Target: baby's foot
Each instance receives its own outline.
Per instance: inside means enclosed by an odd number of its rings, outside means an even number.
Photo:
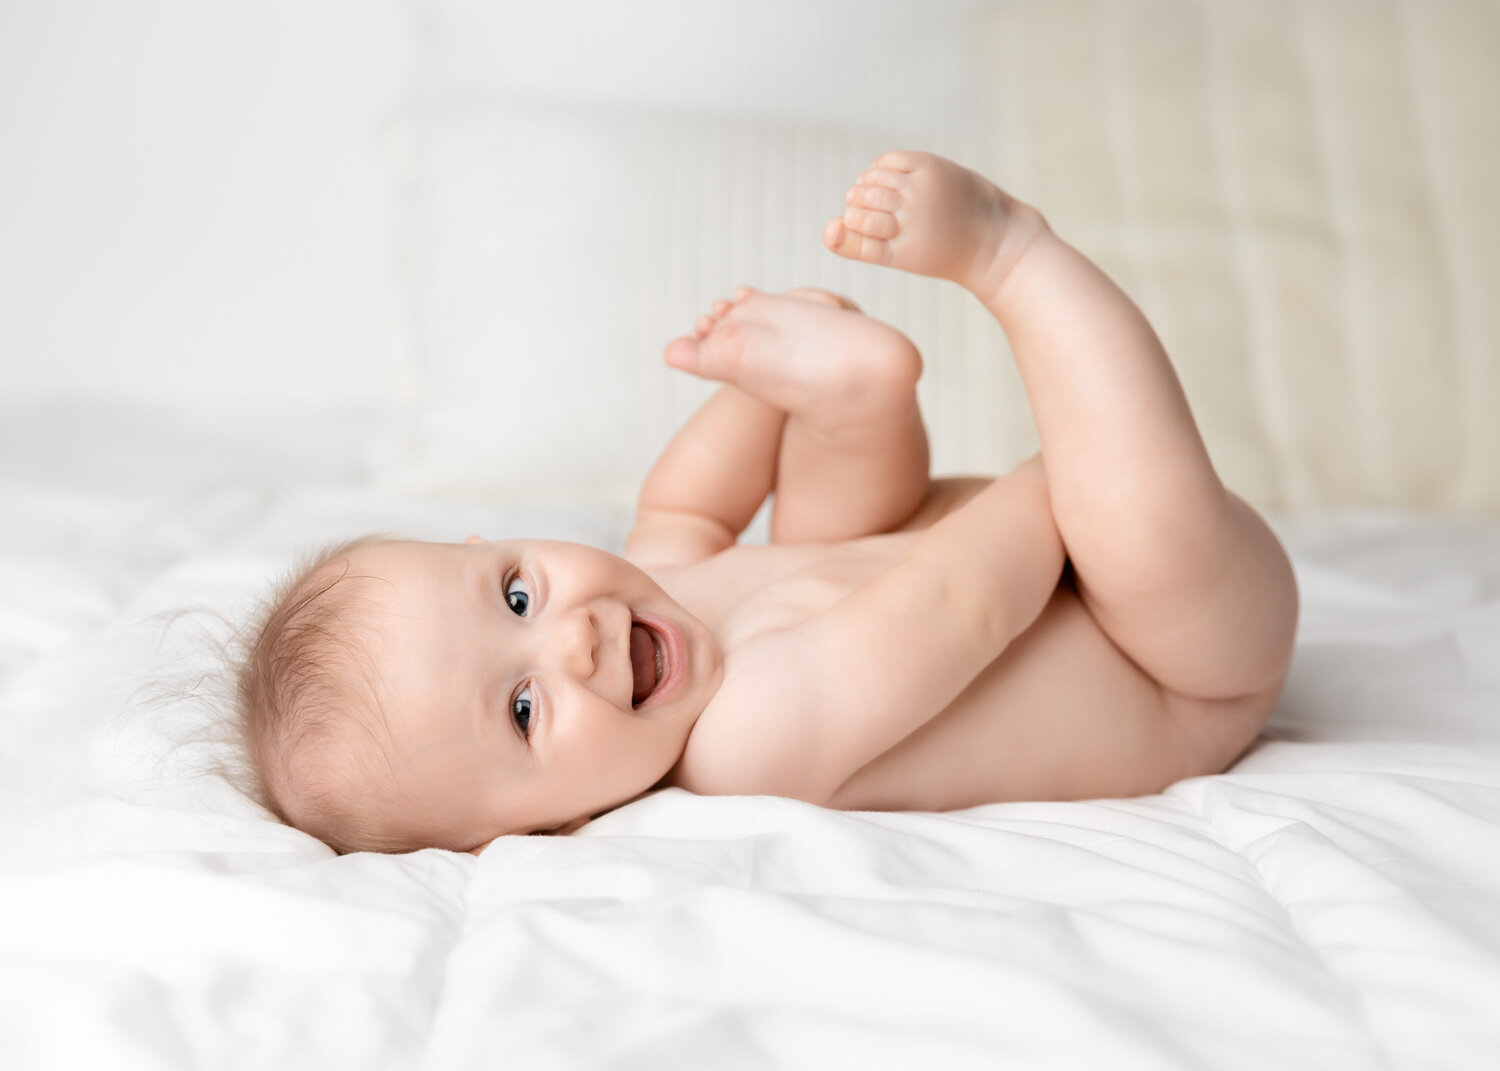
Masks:
[[[730,300],[715,301],[710,313],[698,318],[692,334],[670,342],[664,356],[668,365],[708,379],[729,382],[773,406],[829,427],[851,420],[882,414],[896,401],[909,398],[922,371],[921,357],[912,342],[895,328],[865,316],[852,302],[826,291],[804,288],[778,296],[739,286]]]
[[[1047,229],[1039,214],[1004,193],[986,178],[937,155],[919,152],[897,151],[883,153],[846,193],[848,208],[842,217],[828,221],[822,237],[831,251],[849,258],[953,280],[978,293],[996,287],[1033,237]]]

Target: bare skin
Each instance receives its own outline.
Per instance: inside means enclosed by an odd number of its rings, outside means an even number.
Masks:
[[[388,580],[374,657],[386,667],[406,813],[422,812],[425,843],[476,850],[500,833],[569,829],[649,788],[671,785],[709,794],[779,794],[839,808],[947,810],[996,801],[1138,795],[1227,767],[1254,738],[1276,704],[1289,664],[1297,615],[1297,590],[1286,555],[1262,520],[1218,481],[1168,358],[1140,312],[1094,265],[1053,235],[1040,215],[975,173],[927,153],[883,154],[847,193],[848,211],[823,231],[829,250],[853,260],[950,279],[974,293],[1006,330],[1035,414],[1042,451],[999,479],[928,480],[928,444],[914,396],[922,359],[902,334],[821,290],[770,296],[742,287],[666,348],[668,365],[726,384],[675,437],[644,483],[624,559],[550,544],[389,545],[359,550],[359,570]],[[664,668],[678,684],[633,710],[631,657],[639,619],[686,638]],[[525,744],[492,731],[489,715],[449,724],[450,710],[475,708],[474,696],[501,696],[499,721]],[[736,538],[773,490],[772,544],[742,547]]]
[[[1096,267],[1053,235],[1039,214],[971,171],[929,154],[895,152],[881,157],[846,194],[847,213],[824,228],[825,245],[847,258],[957,281],[982,301],[1008,332],[1038,424],[1043,451],[1000,481],[936,481],[913,497],[909,473],[928,454],[919,426],[898,415],[868,426],[864,441],[885,444],[885,456],[865,460],[888,479],[854,481],[812,452],[798,479],[832,516],[851,517],[860,507],[845,499],[875,486],[886,514],[913,513],[884,534],[840,543],[790,525],[773,532],[773,547],[731,547],[698,562],[654,571],[662,585],[726,639],[726,689],[734,679],[734,648],[777,629],[791,636],[911,553],[921,532],[947,527],[946,518],[993,503],[996,528],[1026,512],[1037,526],[1032,539],[1004,548],[1054,579],[975,591],[1014,607],[997,647],[970,642],[957,660],[976,670],[954,696],[928,717],[908,710],[893,718],[883,751],[854,743],[838,768],[869,758],[818,801],[845,808],[942,810],[1000,800],[1139,795],[1192,775],[1220,771],[1244,750],[1273,711],[1289,662],[1297,612],[1296,585],[1284,552],[1262,520],[1218,481],[1169,360],[1139,310]],[[695,327],[698,364],[669,348],[668,362],[772,398],[757,378],[772,367],[783,380],[773,401],[789,413],[784,443],[798,424],[838,414],[839,385],[792,371],[805,363],[792,331],[789,301],[742,292]],[[742,750],[734,741],[765,719],[751,707],[740,725],[725,717],[700,726],[669,782],[712,793]],[[980,539],[928,540],[934,576],[969,585],[965,559],[996,550]],[[928,599],[932,592],[911,590],[869,602],[869,618],[846,614],[840,624],[873,640],[902,612],[901,599]],[[923,651],[876,670],[874,693],[893,675],[923,675]],[[892,375],[890,412],[903,415],[912,390]],[[872,337],[866,361],[899,364],[901,346],[883,352]],[[778,486],[778,517],[791,514],[784,471]],[[756,346],[780,329],[781,348]],[[639,540],[627,552],[649,559]]]

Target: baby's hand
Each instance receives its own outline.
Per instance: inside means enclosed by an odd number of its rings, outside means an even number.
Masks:
[[[663,354],[667,365],[705,378],[730,383],[777,408],[824,422],[859,416],[888,404],[892,393],[910,393],[921,373],[922,361],[914,345],[895,328],[864,316],[853,303],[823,290],[802,289],[775,296],[740,286],[731,300],[716,301],[710,313],[699,318],[691,335],[673,340]]]

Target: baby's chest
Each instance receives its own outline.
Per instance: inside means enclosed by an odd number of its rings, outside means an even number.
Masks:
[[[722,606],[714,624],[715,631],[725,649],[731,651],[760,635],[797,627],[831,607],[857,588],[870,581],[894,561],[890,546],[861,547],[842,547],[811,558],[799,567],[739,587],[739,598]]]

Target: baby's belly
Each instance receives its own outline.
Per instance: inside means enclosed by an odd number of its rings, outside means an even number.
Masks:
[[[992,802],[1131,796],[1152,793],[1191,773],[1165,714],[1162,689],[1112,644],[1069,584],[1061,584],[1035,623],[990,664],[954,702],[902,742],[858,771],[831,799],[832,807],[853,810],[953,810]]]

